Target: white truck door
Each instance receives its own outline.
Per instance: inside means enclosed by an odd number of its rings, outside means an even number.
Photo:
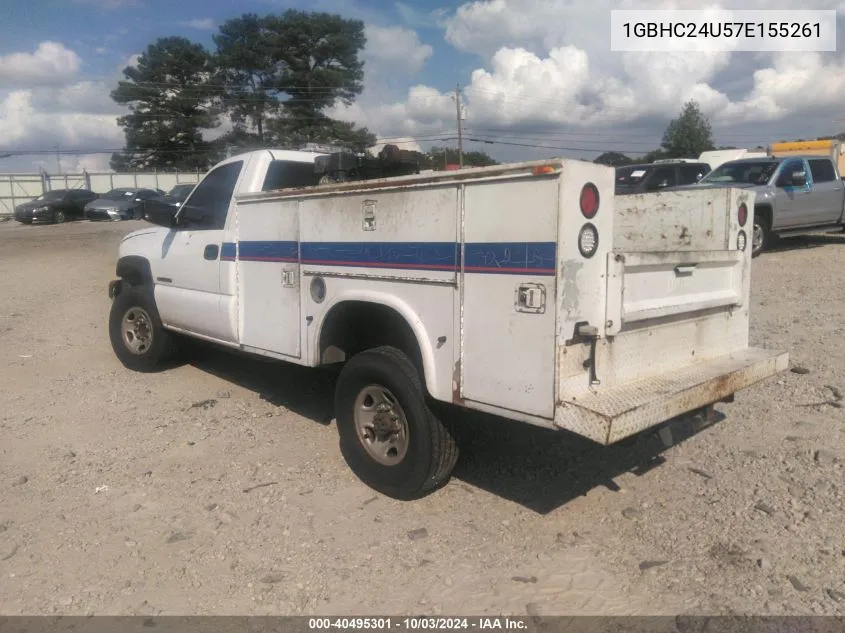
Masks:
[[[237,254],[240,342],[243,346],[299,359],[301,355],[299,232],[299,200],[240,201],[236,207],[237,221]]]
[[[164,240],[160,260],[156,263],[155,298],[163,324],[226,342],[234,342],[235,335],[224,298],[221,294],[220,271],[220,258],[226,221],[232,197],[243,167],[243,161],[233,161],[217,167],[208,174],[191,194],[179,211],[178,224]]]
[[[550,418],[554,411],[556,247],[559,182],[557,177],[542,176],[516,180],[467,184],[464,191],[464,230],[461,269],[463,292],[462,301],[460,394],[466,400]]]

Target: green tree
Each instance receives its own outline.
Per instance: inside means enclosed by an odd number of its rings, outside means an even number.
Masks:
[[[222,24],[213,38],[217,49],[215,58],[223,100],[223,105],[238,132],[237,137],[246,142],[247,127],[251,126],[259,143],[264,141],[265,121],[280,110],[282,66],[274,35],[268,28],[268,18],[249,13],[229,20]]]
[[[448,148],[433,146],[428,152],[427,169],[444,169],[445,164],[459,164],[459,153],[457,148]],[[500,163],[488,155],[484,152],[479,151],[463,152],[463,160],[464,166],[475,167],[496,165]]]
[[[594,163],[613,167],[631,164],[633,163],[633,159],[619,152],[614,152],[612,151],[603,153],[595,159],[593,161]]]
[[[132,169],[187,170],[206,169],[218,159],[212,144],[204,140],[202,132],[218,125],[214,102],[217,92],[214,81],[215,68],[210,54],[201,46],[181,37],[168,37],[155,40],[139,58],[136,66],[130,66],[122,70],[126,80],[121,80],[110,95],[117,104],[128,106],[130,113],[118,118],[118,123],[124,130],[126,140],[124,152],[113,155],[111,162],[112,168],[121,170]]]
[[[366,42],[363,22],[327,13],[308,12],[291,9],[279,15],[258,16],[250,13],[228,20],[214,37],[217,50],[218,78],[222,88],[223,106],[233,122],[234,130],[219,141],[226,148],[250,149],[275,144],[293,147],[305,142],[331,143],[358,150],[375,143],[375,138],[367,129],[356,129],[353,124],[334,120],[324,114],[325,109],[337,103],[350,104],[363,88],[363,61],[358,57]]]
[[[321,112],[338,101],[350,105],[363,89],[364,63],[358,56],[366,43],[363,22],[323,12],[312,12],[290,9],[279,15],[271,15],[266,18],[268,31],[272,33],[271,45],[277,52],[281,68],[278,87],[289,96],[284,105],[288,114],[306,120],[317,119]]]
[[[332,119],[319,112],[308,117],[284,116],[269,121],[267,135],[278,145],[288,147],[297,147],[309,142],[343,147],[358,152],[363,152],[369,147],[376,143],[377,137],[365,128],[356,128],[353,123]]]
[[[661,146],[668,158],[698,157],[702,152],[716,149],[713,141],[711,127],[708,119],[702,114],[696,101],[692,100],[685,104],[678,118],[672,120],[666,129],[662,139]]]

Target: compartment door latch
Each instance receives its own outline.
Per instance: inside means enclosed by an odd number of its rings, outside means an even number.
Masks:
[[[546,289],[544,285],[539,283],[523,283],[518,286],[515,293],[515,308],[517,312],[542,314],[545,312],[546,300]]]

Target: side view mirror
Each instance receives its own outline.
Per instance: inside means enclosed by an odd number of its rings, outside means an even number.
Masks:
[[[794,186],[802,187],[806,185],[807,180],[806,176],[806,172],[802,171],[800,172],[796,172],[792,174],[791,179],[791,184]]]
[[[155,206],[155,207],[146,211],[146,219],[153,224],[160,226],[171,228],[176,225],[176,220],[175,215],[172,210]]]

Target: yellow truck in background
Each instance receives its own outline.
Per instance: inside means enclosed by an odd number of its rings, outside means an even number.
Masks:
[[[772,143],[769,152],[771,156],[780,158],[795,155],[809,156],[808,155],[829,157],[834,163],[840,176],[845,173],[845,142],[834,139],[825,139],[827,140],[805,141],[794,141],[788,142]]]

